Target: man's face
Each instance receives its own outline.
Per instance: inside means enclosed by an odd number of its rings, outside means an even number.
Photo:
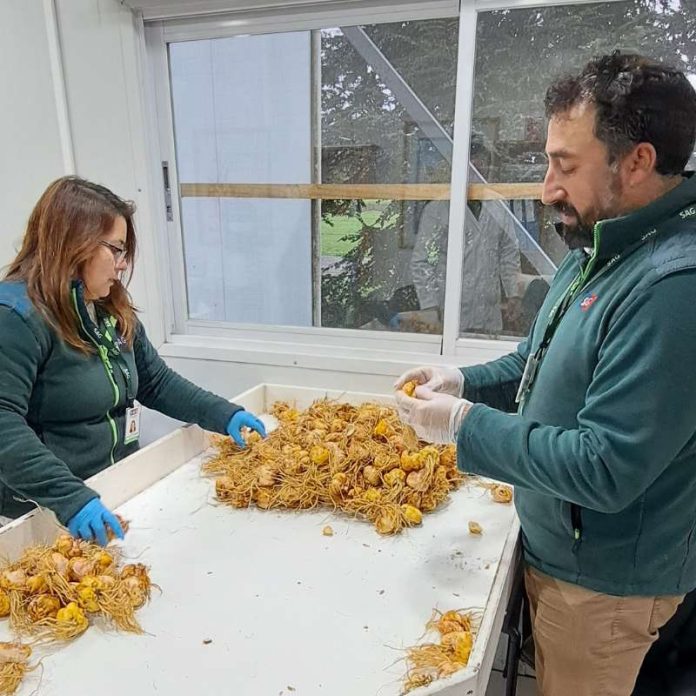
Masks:
[[[570,248],[593,246],[593,226],[597,221],[618,216],[621,211],[622,185],[618,167],[610,165],[607,147],[594,135],[595,109],[592,105],[581,104],[564,113],[552,117],[549,122],[546,149],[548,167],[543,186],[542,202],[554,208],[559,218],[558,230]]]

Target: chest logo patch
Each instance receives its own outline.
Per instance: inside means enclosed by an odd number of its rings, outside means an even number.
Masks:
[[[592,293],[585,296],[581,301],[579,306],[582,312],[587,312],[597,300],[598,296],[594,293]]]

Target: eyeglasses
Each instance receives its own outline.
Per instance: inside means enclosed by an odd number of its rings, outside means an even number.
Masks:
[[[113,254],[114,260],[117,265],[121,263],[126,256],[127,252],[127,248],[122,248],[103,240],[98,243],[108,248]]]

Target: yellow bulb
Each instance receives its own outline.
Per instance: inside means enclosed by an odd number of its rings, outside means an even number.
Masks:
[[[27,612],[33,621],[40,621],[46,618],[55,617],[61,606],[60,600],[56,597],[45,594],[41,594],[32,598],[27,606]]]
[[[467,664],[473,645],[473,638],[471,633],[467,631],[457,631],[445,634],[442,638],[442,644],[452,650],[454,658],[459,662],[463,664]]]
[[[364,494],[364,499],[369,502],[378,502],[381,498],[381,493],[379,489],[373,488],[369,488]]]
[[[405,481],[406,477],[406,473],[401,469],[394,469],[387,472],[384,476],[384,481],[387,485],[392,486]]]
[[[406,472],[410,472],[420,470],[423,466],[424,463],[422,457],[417,453],[411,453],[403,451],[400,458],[401,464],[401,468]]]
[[[88,622],[81,608],[74,602],[70,602],[70,603],[58,611],[56,615],[56,621],[60,624],[64,624],[73,625],[77,627],[86,627]]]
[[[251,445],[261,441],[262,437],[258,432],[253,431],[247,434],[245,438],[247,445]]]
[[[66,556],[69,554],[73,547],[74,540],[72,536],[68,534],[61,534],[57,539],[54,545],[56,551]]]
[[[373,431],[374,435],[379,436],[385,436],[389,430],[389,426],[388,422],[384,419],[380,419],[375,426]]]
[[[326,463],[329,459],[330,453],[328,449],[324,447],[316,445],[311,448],[310,453],[310,458],[313,463],[319,465]]]
[[[4,591],[0,590],[0,617],[5,617],[9,615],[10,611],[10,599],[8,595]]]
[[[45,576],[41,574],[37,575],[31,576],[27,579],[26,585],[29,592],[33,594],[38,593],[44,591],[47,587],[47,582]]]
[[[414,506],[409,504],[402,504],[401,509],[404,519],[408,525],[418,525],[422,523],[422,514],[421,510]]]
[[[491,490],[491,494],[494,501],[500,503],[510,503],[513,498],[513,489],[506,485],[501,484],[497,486]]]
[[[402,390],[408,397],[413,397],[417,384],[415,381],[408,381],[403,385]]]
[[[78,590],[77,590],[79,606],[86,611],[93,613],[99,611],[99,605],[97,601],[97,597],[94,588],[87,586],[78,586]]]
[[[370,484],[374,486],[379,485],[381,477],[380,472],[375,466],[369,465],[363,469],[363,475],[366,481]]]
[[[107,568],[115,562],[112,555],[105,551],[99,551],[93,558],[97,565],[103,568]]]

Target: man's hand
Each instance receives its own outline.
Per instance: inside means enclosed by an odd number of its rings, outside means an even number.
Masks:
[[[398,390],[396,394],[396,402],[398,411],[402,421],[413,428],[419,438],[437,444],[447,444],[455,442],[462,422],[472,405],[469,401],[451,395],[433,391],[425,386],[418,386],[415,392],[415,398],[409,396]]]
[[[462,396],[464,385],[464,377],[462,372],[458,368],[425,366],[421,366],[407,371],[400,376],[398,380],[394,383],[394,388],[399,391],[405,383],[412,381],[419,385],[426,387],[433,392],[438,392],[444,394],[449,394],[458,397]]]

